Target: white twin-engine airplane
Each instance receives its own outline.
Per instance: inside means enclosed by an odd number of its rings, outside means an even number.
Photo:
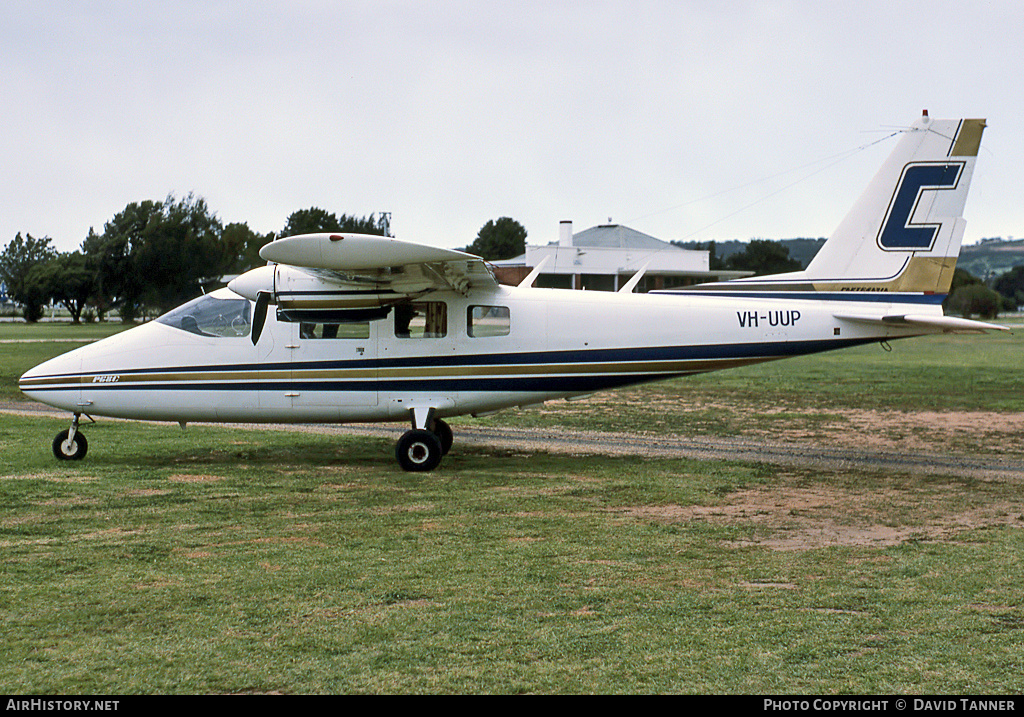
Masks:
[[[926,113],[906,131],[861,198],[804,271],[693,286],[670,291],[634,295],[635,280],[616,293],[532,288],[538,269],[517,287],[499,285],[482,259],[466,253],[366,235],[330,234],[291,236],[267,244],[259,254],[270,263],[238,277],[222,289],[182,305],[157,320],[45,362],[20,377],[20,389],[31,398],[74,413],[71,427],[54,438],[53,451],[61,459],[82,459],[88,446],[78,427],[80,415],[186,422],[412,422],[397,444],[397,460],[406,471],[427,471],[436,468],[453,443],[446,417],[484,413],[640,383],[875,342],[939,332],[976,332],[1004,327],[944,316],[941,303],[949,290],[965,224],[962,214],[985,123],[982,119],[931,120]]]

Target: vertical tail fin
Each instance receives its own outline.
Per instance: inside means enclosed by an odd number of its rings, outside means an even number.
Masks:
[[[963,211],[985,123],[982,119],[932,120],[926,114],[909,128],[861,197],[800,277],[819,291],[856,291],[948,293],[965,228]]]

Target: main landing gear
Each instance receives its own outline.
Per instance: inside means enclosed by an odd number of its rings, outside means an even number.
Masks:
[[[81,414],[75,413],[69,429],[61,432],[54,438],[52,445],[54,455],[61,460],[81,460],[87,454],[88,446],[86,438],[79,430],[79,422]]]
[[[453,443],[453,433],[451,428],[445,421],[433,417],[433,409],[423,412],[416,410],[412,411],[413,421],[413,428],[401,436],[396,447],[396,457],[402,469],[412,472],[425,472],[433,470],[440,464],[442,457],[448,453]],[[79,429],[81,414],[75,413],[70,428],[57,434],[52,443],[52,447],[55,457],[61,460],[80,460],[85,457],[88,449],[88,443],[84,435]]]
[[[433,408],[424,412],[412,409],[413,428],[401,436],[396,447],[396,457],[402,469],[412,472],[425,472],[433,470],[439,465],[442,457],[448,453],[453,443],[453,434],[449,425],[444,420],[433,418]]]

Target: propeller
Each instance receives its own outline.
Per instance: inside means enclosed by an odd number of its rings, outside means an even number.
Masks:
[[[272,296],[271,292],[259,291],[257,294],[253,318],[253,326],[251,336],[252,343],[256,345],[263,331],[266,321],[268,306],[271,300]]]

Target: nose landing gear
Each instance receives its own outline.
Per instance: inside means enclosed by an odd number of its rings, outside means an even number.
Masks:
[[[87,454],[88,446],[86,438],[79,430],[79,422],[81,414],[75,413],[70,428],[57,434],[52,443],[52,447],[55,457],[61,460],[81,460]]]

